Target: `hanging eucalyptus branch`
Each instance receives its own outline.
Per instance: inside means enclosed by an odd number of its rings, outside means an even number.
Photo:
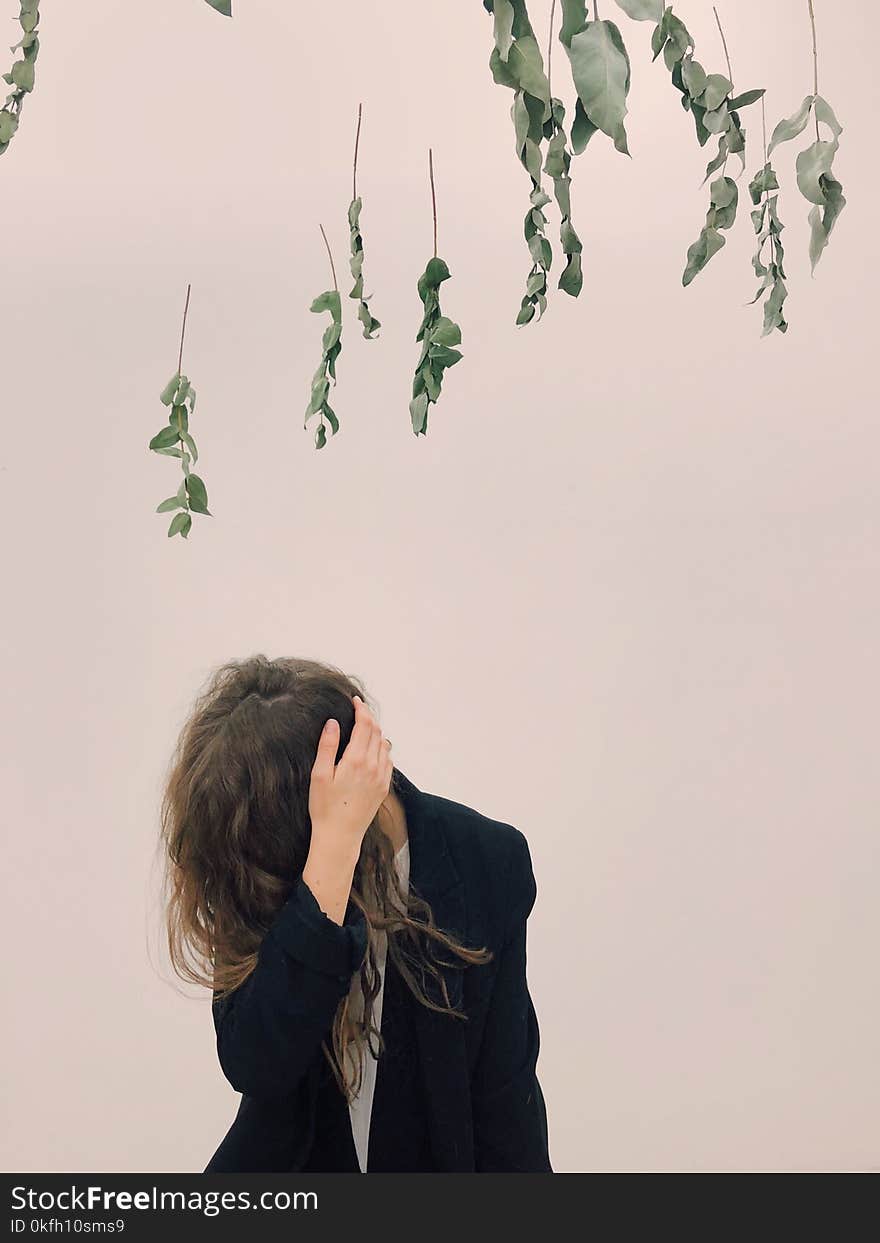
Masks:
[[[551,200],[542,186],[542,145],[545,135],[545,123],[551,120],[549,83],[545,74],[540,49],[528,16],[525,0],[483,0],[484,7],[494,18],[494,46],[489,62],[494,81],[515,91],[511,114],[514,126],[517,155],[531,179],[530,205],[524,220],[524,235],[533,262],[516,320],[520,326],[528,323],[536,316],[540,319],[547,306],[547,279],[552,263],[552,248],[545,234],[547,218],[543,210]]]
[[[380,321],[373,316],[368,305],[369,299],[364,296],[363,268],[364,258],[363,238],[360,231],[360,215],[362,208],[362,201],[357,192],[357,167],[362,118],[362,105],[359,105],[357,127],[353,159],[352,200],[348,210],[348,219],[350,231],[350,270],[355,282],[348,296],[358,301],[358,317],[363,327],[363,336],[368,339],[374,339],[374,335],[381,326]]]
[[[558,280],[558,288],[576,298],[582,289],[583,282],[581,252],[582,244],[571,222],[571,179],[570,174],[571,160],[565,128],[565,109],[563,103],[552,95],[551,71],[553,31],[556,3],[552,0],[548,40],[547,63],[548,92],[550,100],[549,116],[543,127],[544,136],[547,141],[547,150],[543,170],[553,181],[555,198],[561,214],[560,233],[560,244],[566,258],[566,265]]]
[[[310,400],[306,409],[304,426],[308,425],[309,419],[317,414],[319,421],[315,435],[315,449],[322,449],[327,441],[326,425],[330,426],[331,434],[335,435],[339,429],[339,422],[327,399],[331,381],[336,384],[336,361],[341,351],[342,313],[334,260],[324,228],[320,225],[320,230],[327,250],[333,282],[333,289],[321,293],[311,304],[310,311],[315,313],[330,312],[331,322],[324,331],[322,341],[322,358],[312,380]]]
[[[779,183],[775,171],[770,163],[767,143],[765,101],[761,98],[764,165],[748,186],[754,207],[751,216],[758,242],[758,248],[752,259],[753,268],[761,283],[750,305],[758,301],[765,293],[763,337],[775,330],[785,333],[788,327],[783,311],[783,304],[787,296],[784,267],[784,248],[781,238],[783,226],[778,214]],[[764,259],[765,245],[768,249],[766,263]]]
[[[192,523],[192,513],[210,515],[206,488],[202,479],[190,471],[190,463],[195,464],[198,459],[198,449],[189,429],[189,420],[195,409],[196,393],[189,380],[182,372],[182,359],[187,315],[191,289],[188,284],[184,310],[177,370],[160,394],[162,404],[170,407],[169,422],[149,441],[149,448],[157,453],[180,458],[183,476],[177,493],[160,503],[156,511],[160,513],[178,511],[172,519],[167,533],[169,537],[179,534],[184,538],[188,538]]]
[[[226,16],[232,17],[232,7],[231,0],[207,0],[207,3],[214,9]]]
[[[439,399],[445,370],[459,362],[463,354],[455,347],[461,344],[461,331],[459,325],[440,312],[440,285],[451,276],[446,263],[437,256],[437,214],[432,151],[429,149],[429,173],[431,189],[433,220],[433,255],[418,283],[418,293],[423,305],[423,316],[416,340],[422,342],[422,349],[415,372],[409,409],[414,435],[427,434],[428,407]]]
[[[807,0],[811,25],[814,74],[813,93],[806,97],[797,113],[779,122],[772,134],[769,149],[771,153],[777,146],[798,136],[806,127],[812,114],[815,125],[816,141],[798,155],[796,162],[797,183],[801,193],[813,206],[809,214],[810,234],[809,252],[813,274],[827,244],[834,226],[846,203],[841,183],[834,177],[832,167],[839,145],[842,128],[829,104],[818,92],[818,58],[813,0]],[[831,131],[831,140],[822,140],[819,128],[820,122]]]
[[[14,89],[6,97],[4,106],[0,110],[0,154],[4,153],[17,130],[24,97],[33,90],[35,79],[35,64],[39,51],[39,36],[37,28],[39,21],[39,0],[20,0],[20,13],[18,21],[23,33],[22,39],[9,50],[22,52],[21,59],[15,61],[10,71],[2,75],[5,82]]]
[[[586,0],[562,0],[563,20],[558,37],[567,52],[578,97],[572,129],[572,146],[575,153],[582,152],[597,129],[611,138],[616,149],[629,156],[624,120],[628,110],[626,102],[631,82],[630,60],[620,31],[613,21],[599,19],[597,3],[593,5],[594,20],[588,18],[589,5]],[[628,1],[620,4],[624,11],[638,10],[641,6]]]
[[[655,61],[662,53],[674,85],[681,92],[683,108],[692,112],[699,144],[704,147],[714,135],[718,140],[717,153],[707,166],[705,181],[721,168],[721,175],[710,184],[710,203],[704,226],[697,241],[689,247],[682,282],[686,287],[726,243],[721,230],[728,230],[736,219],[738,204],[738,188],[735,180],[725,174],[729,155],[737,155],[745,170],[746,133],[738,111],[763,97],[763,89],[748,91],[733,97],[732,71],[725,37],[716,9],[715,14],[725,53],[728,76],[716,73],[708,74],[700,63],[694,59],[695,43],[688,29],[669,7],[665,7],[651,38]]]

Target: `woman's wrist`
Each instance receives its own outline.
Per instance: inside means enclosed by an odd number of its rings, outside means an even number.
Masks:
[[[311,842],[302,877],[324,914],[340,925],[344,922],[354,871],[360,854],[360,843],[354,844],[327,826],[323,827],[313,825]]]

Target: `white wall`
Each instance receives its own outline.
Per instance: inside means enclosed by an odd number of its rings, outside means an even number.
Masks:
[[[228,1125],[237,1101],[216,1064],[208,1002],[176,992],[161,954],[155,854],[161,776],[191,699],[214,664],[254,652],[318,655],[362,676],[377,699],[400,766],[420,785],[520,825],[530,841],[540,894],[530,925],[529,973],[542,1030],[541,1068],[557,1170],[852,1169],[879,1167],[877,942],[878,432],[875,395],[877,254],[873,87],[879,22],[873,4],[818,5],[821,86],[845,125],[838,168],[850,201],[813,282],[806,261],[806,207],[793,186],[793,146],[780,150],[790,274],[789,336],[760,341],[746,209],[726,249],[688,291],[679,285],[685,251],[704,219],[704,162],[664,67],[649,60],[650,27],[620,18],[633,60],[629,162],[597,138],[574,168],[575,224],[584,240],[585,292],[576,304],[556,295],[543,324],[513,328],[528,263],[520,233],[529,183],[513,152],[508,96],[487,75],[492,23],[478,2],[291,5],[275,0],[239,0],[231,23],[197,0],[157,0],[148,7],[94,0],[87,12],[46,5],[37,86],[3,162],[2,509],[4,548],[5,986],[15,1000],[4,1034],[11,1118],[0,1159],[7,1170],[200,1170]],[[347,325],[335,403],[344,430],[319,454],[301,424],[322,327],[307,305],[328,281],[317,221],[324,221],[344,270],[353,127],[358,100],[366,105],[360,167],[367,278],[384,333],[369,344]],[[772,121],[799,105],[813,74],[805,2],[722,6],[738,88],[766,85]],[[449,376],[426,440],[413,438],[406,412],[420,309],[414,283],[431,251],[427,145],[435,146],[442,253],[453,271],[443,303],[463,327],[465,359]],[[176,465],[145,448],[165,417],[156,395],[174,369],[185,283],[194,283],[184,367],[200,392],[194,426],[214,518],[197,519],[189,542],[169,541],[154,506],[177,487]],[[710,68],[724,67],[710,4],[679,5]],[[532,19],[544,31],[550,0],[531,0]]]

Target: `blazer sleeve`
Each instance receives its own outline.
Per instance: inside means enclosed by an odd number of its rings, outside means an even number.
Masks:
[[[553,1172],[549,1158],[546,1106],[536,1072],[540,1041],[538,1021],[527,984],[526,971],[527,920],[538,894],[526,838],[517,830],[507,892],[512,915],[498,960],[483,1037],[472,1081],[472,1094],[476,1171],[481,1172]]]
[[[324,1038],[329,1034],[338,1004],[349,989],[353,974],[359,969],[367,949],[367,929],[363,914],[349,901],[342,926],[327,918],[301,876],[259,947],[257,965],[249,977],[232,993],[218,999],[216,991],[212,1005],[218,1056],[223,1073],[236,1091],[255,1098],[272,1098],[294,1091],[305,1075]]]

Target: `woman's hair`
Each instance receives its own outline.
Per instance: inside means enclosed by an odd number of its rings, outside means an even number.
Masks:
[[[258,655],[226,663],[212,674],[181,731],[161,801],[161,836],[164,847],[167,938],[172,966],[180,978],[212,988],[216,999],[233,993],[256,968],[260,943],[303,872],[310,844],[309,787],[321,729],[331,716],[341,724],[337,763],[352,733],[355,717],[353,694],[368,702],[362,683],[333,667],[312,660],[272,659]],[[365,1055],[375,1036],[381,1052],[382,1034],[373,1020],[373,1004],[379,992],[377,933],[387,932],[387,951],[417,1001],[429,1008],[463,1019],[467,1016],[452,1007],[441,968],[490,961],[489,950],[466,948],[436,926],[430,907],[412,890],[402,893],[395,868],[393,844],[378,823],[382,809],[366,831],[352,883],[351,901],[366,916],[368,949],[359,972],[364,1015],[357,1015],[350,991],[339,1004],[332,1027],[330,1049],[325,1038],[321,1045],[343,1094],[350,1101],[360,1088]],[[438,981],[444,1002],[436,1005],[425,993],[428,976]],[[437,958],[435,950],[442,945],[458,962]]]

